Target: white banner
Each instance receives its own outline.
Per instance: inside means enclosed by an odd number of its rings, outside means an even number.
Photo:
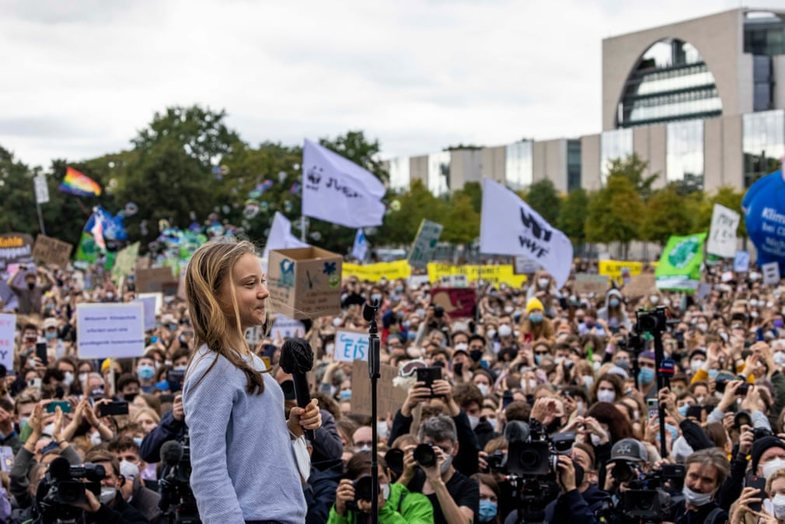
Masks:
[[[263,258],[266,262],[270,250],[279,249],[288,249],[293,248],[308,247],[309,245],[299,239],[291,233],[291,222],[282,214],[276,211],[264,251]]]
[[[78,354],[80,359],[125,358],[134,357],[139,357],[143,355],[145,338],[144,329],[144,305],[140,302],[118,304],[90,303],[81,303],[77,305],[77,336]]]
[[[338,330],[335,335],[334,358],[339,361],[351,362],[357,360],[361,360],[368,361],[369,338],[367,333],[360,332],[342,331]]]
[[[354,228],[381,226],[385,208],[381,200],[385,193],[385,188],[381,181],[368,171],[335,153],[309,140],[305,140],[303,152],[302,209],[303,215]]]
[[[569,275],[573,257],[573,248],[569,239],[565,234],[554,228],[513,192],[489,178],[484,178],[483,183],[483,194],[480,241],[480,252],[487,254],[522,256],[536,262],[554,277],[559,287],[563,286]]]
[[[740,214],[719,204],[714,204],[710,233],[707,242],[706,247],[707,253],[726,258],[733,258],[736,254],[736,248],[737,240],[736,233],[740,219]]]
[[[0,314],[0,362],[6,369],[9,374],[12,374],[14,369],[13,360],[14,358],[16,315],[12,314]]]
[[[763,276],[763,283],[766,285],[776,286],[779,285],[781,279],[778,262],[774,261],[762,265],[761,268]]]

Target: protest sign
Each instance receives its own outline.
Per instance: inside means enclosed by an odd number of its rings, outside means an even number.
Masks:
[[[420,269],[425,268],[432,257],[443,229],[442,225],[438,223],[423,219],[421,222],[410,253],[408,261],[410,266]]]
[[[34,177],[34,188],[36,200],[36,204],[45,204],[50,201],[50,197],[47,183],[45,175],[40,174]]]
[[[144,312],[144,327],[145,331],[155,329],[156,325],[156,306],[157,300],[156,295],[160,295],[160,293],[154,294],[150,293],[143,296],[138,296],[135,300],[135,302],[139,302],[143,304]]]
[[[763,283],[766,285],[777,286],[780,282],[780,278],[779,265],[776,261],[762,264],[761,268],[763,276]]]
[[[433,304],[437,306],[441,306],[448,315],[453,318],[474,318],[476,299],[476,290],[473,288],[463,288],[435,288],[431,290],[431,299]]]
[[[19,233],[7,233],[5,234],[0,234],[0,267],[4,267],[11,263],[28,261],[32,261],[32,252],[33,240],[30,235]]]
[[[676,290],[691,292],[696,291],[700,282],[701,268],[703,261],[704,244],[707,234],[705,233],[686,236],[671,236],[663,251],[656,270],[656,285],[657,289]]]
[[[50,264],[62,267],[67,266],[74,245],[54,238],[39,234],[36,239],[33,249],[32,255],[34,259],[45,264]]]
[[[480,280],[498,287],[503,284],[513,288],[520,288],[527,280],[526,275],[516,275],[512,265],[470,265],[456,266],[448,264],[436,263],[429,263],[427,267],[429,279],[432,284],[437,284],[445,282],[444,277],[448,277],[454,275],[465,275],[466,281],[470,284],[478,282]]]
[[[137,293],[136,296],[138,298],[144,298],[153,297],[155,300],[155,305],[154,314],[158,315],[161,313],[161,309],[163,305],[164,300],[163,293],[159,292],[152,293]]]
[[[340,291],[342,264],[341,256],[319,248],[308,247],[279,250],[271,250],[269,256],[268,286],[271,301],[274,311],[282,313],[293,319],[314,318],[322,316],[340,314]]]
[[[136,266],[140,244],[139,242],[135,242],[119,251],[116,256],[114,264],[111,271],[113,280],[117,284],[124,277],[132,274]]]
[[[143,356],[145,339],[144,328],[144,306],[140,301],[129,303],[81,303],[77,305],[77,351],[80,359],[127,358]]]
[[[741,272],[748,272],[749,270],[750,257],[749,252],[745,251],[738,251],[735,255],[733,267],[733,271],[738,273]]]
[[[740,214],[719,204],[715,204],[713,210],[710,232],[706,247],[707,253],[726,258],[733,258],[735,254],[737,241],[736,234],[740,219]]]
[[[608,276],[582,273],[575,274],[575,280],[574,289],[576,293],[583,294],[588,294],[603,295],[608,290],[609,280]]]
[[[377,404],[378,414],[383,417],[394,414],[403,404],[407,396],[407,390],[393,386],[393,379],[399,375],[397,367],[384,364],[380,364],[380,377],[377,383]],[[352,372],[352,392],[351,407],[352,413],[369,416],[371,415],[370,380],[368,374],[368,362],[360,360],[355,360],[353,365]]]
[[[137,292],[141,293],[152,292],[164,292],[164,285],[174,285],[176,291],[178,284],[178,280],[173,276],[172,269],[168,267],[158,267],[160,268],[142,269],[135,270],[135,283]]]
[[[343,361],[350,362],[356,360],[368,360],[369,336],[366,332],[359,332],[342,330],[338,330],[335,335],[334,358],[339,361]]]
[[[353,277],[361,281],[366,281],[375,283],[385,279],[389,281],[399,279],[408,279],[411,275],[411,268],[406,260],[400,260],[391,262],[383,262],[363,265],[348,263],[343,263],[343,268],[342,279]]]
[[[294,337],[301,337],[305,336],[305,326],[301,321],[287,317],[286,315],[281,314],[277,314],[273,322],[270,332],[270,338],[275,339],[279,338],[284,339]]]
[[[654,274],[641,274],[630,278],[632,279],[622,288],[623,295],[627,297],[643,297],[657,291],[656,278]]]
[[[420,285],[427,284],[430,282],[428,275],[413,275],[409,277],[407,282],[409,287],[413,289],[419,289]]]
[[[10,371],[14,369],[14,353],[15,341],[16,315],[12,314],[0,314],[0,364],[6,367],[6,371]]]
[[[480,240],[480,252],[486,254],[523,256],[535,261],[542,267],[546,267],[557,283],[561,288],[569,277],[573,256],[573,247],[568,237],[561,231],[553,227],[516,194],[502,185],[489,178],[483,178],[483,187]]]
[[[761,265],[771,262],[778,262],[780,274],[785,274],[785,179],[782,168],[757,180],[748,190],[742,200],[742,208],[745,214],[746,230],[757,251],[757,263]]]
[[[598,273],[601,275],[605,275],[621,284],[624,277],[631,277],[641,274],[643,267],[643,262],[637,262],[613,260],[607,259],[609,260],[600,260],[598,264]]]
[[[537,262],[526,257],[518,256],[514,258],[514,270],[515,274],[532,274],[539,270],[540,266]]]

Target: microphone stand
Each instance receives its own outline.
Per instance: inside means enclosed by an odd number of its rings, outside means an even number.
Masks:
[[[368,365],[371,393],[372,440],[371,453],[371,493],[373,494],[371,502],[371,524],[378,524],[378,501],[379,485],[377,420],[378,416],[377,395],[377,386],[380,375],[380,339],[378,335],[377,314],[380,305],[378,301],[374,301],[373,304],[366,303],[364,307],[363,316],[369,323],[369,342]]]

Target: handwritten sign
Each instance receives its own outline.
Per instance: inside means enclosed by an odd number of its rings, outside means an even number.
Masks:
[[[13,370],[14,344],[16,320],[16,315],[12,314],[0,314],[0,362],[8,371]]]
[[[52,264],[61,267],[67,266],[73,248],[72,244],[50,237],[41,234],[36,237],[36,239],[32,254],[33,258],[46,264]]]
[[[351,362],[357,360],[368,361],[368,356],[369,342],[367,333],[340,330],[336,332],[335,341],[334,358],[339,361]]]
[[[393,386],[393,380],[398,374],[397,367],[384,364],[380,364],[380,378],[377,384],[378,415],[385,417],[389,414],[394,414],[405,402],[407,395],[407,390]],[[354,362],[352,370],[352,396],[351,403],[352,413],[371,416],[370,387],[367,362],[358,360]]]
[[[603,295],[608,290],[609,278],[607,275],[600,275],[581,273],[575,274],[575,281],[574,288],[576,293],[583,294],[588,294],[593,293],[596,295]]]
[[[707,253],[726,258],[732,258],[735,256],[737,240],[736,233],[740,219],[740,214],[719,204],[715,204],[713,209],[710,233],[707,243],[706,248]]]
[[[120,304],[109,304],[81,303],[77,305],[77,340],[79,359],[119,358],[138,357],[143,355],[145,338],[144,333],[144,306],[140,301]]]

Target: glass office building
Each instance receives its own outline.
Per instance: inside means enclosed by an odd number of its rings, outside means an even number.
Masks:
[[[450,152],[440,152],[428,155],[428,164],[427,185],[432,194],[438,197],[450,193]]]
[[[704,186],[704,120],[690,120],[667,123],[666,168],[666,181],[679,183],[683,188],[689,191],[702,190]]]
[[[407,157],[396,158],[390,159],[388,169],[389,172],[390,188],[394,190],[405,190],[410,186],[411,180],[410,159]]]
[[[505,180],[508,186],[516,190],[525,188],[531,185],[533,181],[533,142],[528,140],[506,145],[505,170]]]
[[[747,188],[759,178],[780,168],[780,163],[785,155],[785,110],[775,110],[763,112],[753,113],[743,115],[743,144],[744,166],[744,184]]]
[[[601,136],[601,145],[600,166],[601,180],[603,184],[608,175],[610,163],[613,160],[626,158],[633,153],[633,135],[631,129],[620,129],[603,132]]]

